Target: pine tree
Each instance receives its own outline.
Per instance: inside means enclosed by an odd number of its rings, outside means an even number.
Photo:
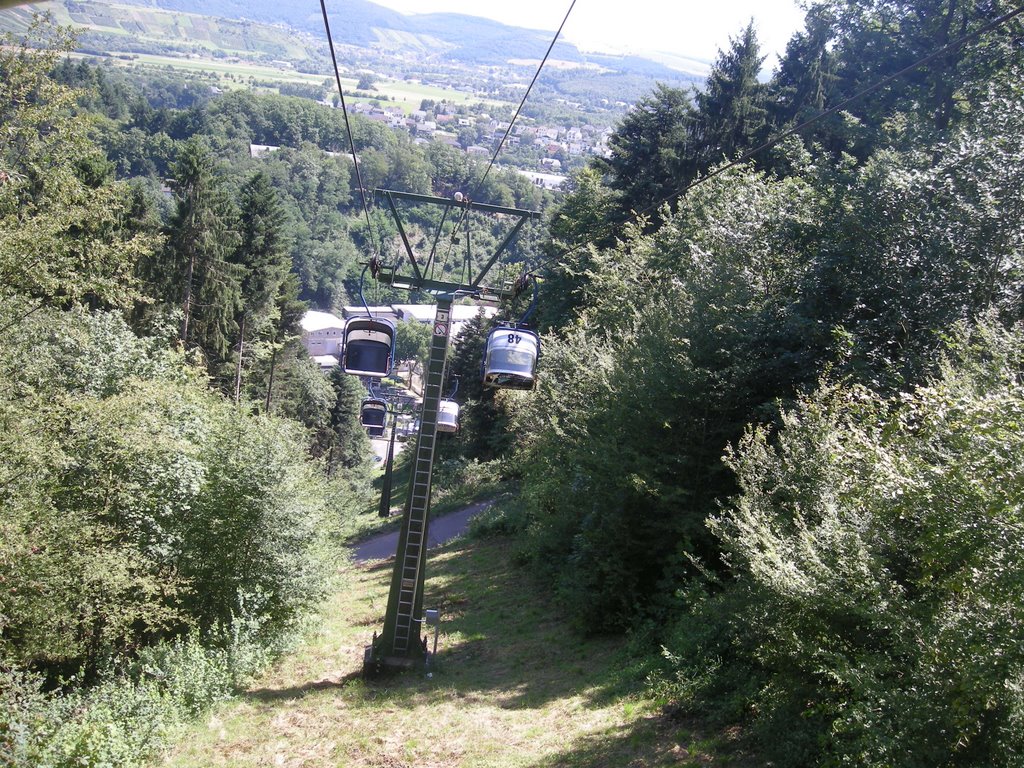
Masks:
[[[193,137],[183,144],[173,168],[173,183],[176,206],[168,231],[168,271],[164,275],[168,298],[179,300],[182,310],[181,343],[198,345],[209,356],[224,359],[235,331],[235,319],[240,299],[240,270],[228,260],[238,240],[232,228],[234,213],[215,173],[212,153],[202,140]]]
[[[274,396],[274,381],[279,351],[290,341],[294,340],[299,335],[301,319],[309,305],[299,299],[299,279],[294,273],[290,272],[285,277],[276,301],[277,320],[270,339],[271,354],[267,370],[264,407],[266,414],[271,412]]]
[[[595,247],[602,248],[612,246],[617,230],[609,225],[614,215],[615,200],[613,194],[603,182],[595,166],[588,166],[573,176],[568,190],[551,219],[550,230],[552,238],[557,244],[550,247],[557,261],[550,269],[544,281],[540,283],[536,320],[538,328],[543,329],[565,325],[583,303],[585,290],[589,282],[588,272],[592,267],[592,250],[587,244],[593,243]]]
[[[241,310],[237,315],[238,334],[234,397],[239,400],[246,339],[272,335],[278,318],[277,303],[290,268],[289,249],[290,245],[286,230],[286,218],[281,202],[265,173],[259,171],[242,187],[239,219],[240,241],[233,260],[241,268]]]
[[[628,215],[630,211],[646,211],[655,207],[694,175],[695,170],[690,162],[691,154],[688,150],[688,129],[694,117],[694,111],[687,91],[658,84],[654,92],[640,101],[610,138],[611,155],[603,164],[610,173],[609,185],[620,193],[623,212]]]
[[[760,52],[752,20],[738,38],[731,38],[731,48],[725,52],[720,51],[703,91],[696,93],[697,116],[693,124],[694,132],[695,156],[701,168],[705,169],[725,159],[730,159],[742,151],[753,148],[763,138],[766,127],[765,88],[757,79],[764,59]]]
[[[337,397],[330,410],[329,423],[326,430],[325,442],[328,442],[329,470],[342,469],[351,470],[366,463],[369,446],[366,430],[361,423],[361,407],[366,391],[357,377],[346,374],[340,367],[335,367],[330,373],[330,382]]]
[[[812,8],[805,18],[805,30],[795,33],[788,43],[778,69],[770,85],[770,108],[774,122],[778,125],[784,125],[792,121],[801,122],[823,111],[827,106],[830,92],[834,89],[836,63],[834,54],[828,48],[834,30],[832,17],[822,8]]]

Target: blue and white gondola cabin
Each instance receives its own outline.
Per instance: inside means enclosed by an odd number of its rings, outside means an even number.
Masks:
[[[436,427],[438,432],[454,433],[458,431],[460,406],[455,400],[443,399],[439,403],[439,408]]]
[[[375,398],[364,399],[361,405],[360,417],[361,425],[370,429],[374,429],[378,428],[382,430],[384,429],[387,411],[387,403],[383,400]]]
[[[539,337],[531,331],[507,326],[500,326],[491,331],[488,337],[483,364],[483,386],[488,387],[527,390],[533,389],[536,379],[536,368],[540,347]]]
[[[387,319],[368,317],[352,317],[346,321],[344,333],[344,349],[342,359],[342,367],[347,374],[382,378],[390,374],[393,366],[396,334],[394,325]]]

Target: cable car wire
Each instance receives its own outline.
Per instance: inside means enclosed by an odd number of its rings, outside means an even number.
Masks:
[[[520,285],[524,288],[527,281],[533,282],[533,293],[531,301],[527,309],[518,322],[520,326],[525,325],[527,321],[535,309],[538,301],[538,282],[534,277],[532,280],[530,275],[524,275],[517,283],[517,289],[519,289]],[[517,295],[521,291],[517,290]]]
[[[347,109],[338,66],[326,7],[325,0],[320,0],[320,4],[336,82],[338,90],[355,171],[357,183],[359,187],[362,205],[367,225],[367,235],[374,250],[379,252],[375,242],[365,190],[363,184]]]
[[[571,0],[569,7],[553,37],[536,71],[503,135],[482,176],[475,186],[472,197],[464,199],[465,204],[458,222],[452,230],[452,241],[449,246],[448,256],[450,256],[456,234],[465,222],[466,226],[467,247],[469,235],[469,225],[466,220],[469,212],[471,199],[475,198],[481,190],[501,151],[539,76],[560,36],[562,31],[574,8],[576,0]]]
[[[425,272],[430,271],[428,277],[432,277],[433,273],[435,256],[440,238],[443,233],[444,225],[450,209],[446,206],[443,211],[442,215],[434,241],[424,269]]]
[[[555,45],[575,5],[576,0],[572,0],[563,20],[555,34],[522,99],[482,177],[475,187],[474,198],[481,189],[508,137],[514,124]]]
[[[572,254],[584,247],[593,244],[601,238],[630,223],[637,223],[642,217],[666,204],[683,196],[696,187],[750,159],[755,155],[773,147],[781,141],[799,132],[928,63],[1005,24],[1024,12],[1024,6],[1019,6],[973,31],[963,35],[893,74],[888,76],[801,123],[784,131],[755,148],[747,151],[728,163],[719,167],[641,210],[636,211],[622,223],[609,226],[595,236],[541,262],[533,271],[544,269],[560,259]]]
[[[359,291],[359,297],[366,311],[368,316],[372,318],[373,316],[368,306],[364,296],[364,285],[366,272],[369,268],[369,263],[363,267],[360,278]]]

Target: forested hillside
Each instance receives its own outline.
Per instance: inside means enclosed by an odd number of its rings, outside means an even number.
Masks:
[[[516,536],[516,557],[582,634],[626,633],[669,717],[698,718],[738,732],[767,766],[1019,766],[1024,749],[1024,538],[1021,421],[1024,410],[1024,14],[1001,0],[818,0],[768,83],[757,78],[763,58],[752,26],[725,45],[703,89],[692,92],[656,84],[612,135],[612,154],[579,172],[557,203],[517,175],[484,170],[455,147],[420,144],[375,122],[352,121],[363,186],[445,195],[469,189],[476,201],[546,209],[546,230],[521,238],[511,260],[539,278],[540,382],[535,392],[493,392],[478,383],[483,320],[467,324],[450,360],[463,408],[462,430],[445,447],[447,467],[502,477],[518,489],[518,503],[481,527]],[[345,519],[368,506],[366,437],[358,424],[360,386],[344,375],[323,376],[296,343],[296,320],[307,305],[330,310],[357,300],[361,261],[398,258],[397,233],[388,218],[363,211],[342,114],[311,101],[131,75],[62,58],[71,43],[44,22],[0,51],[0,756],[14,766],[137,765],[181,719],[200,713],[284,647],[332,584]],[[414,247],[429,250],[434,214],[408,211]],[[485,219],[471,233],[478,255],[503,235]],[[366,286],[371,302],[392,298]]]
[[[291,268],[287,208],[265,174],[251,168],[233,189],[219,171],[208,143],[164,112],[171,134],[117,126],[118,114],[129,114],[128,90],[60,60],[70,44],[63,33],[40,20],[25,44],[14,41],[0,53],[0,494],[0,759],[6,765],[135,765],[179,722],[226,695],[288,644],[308,613],[332,587],[342,525],[368,504],[368,444],[358,421],[359,385],[343,377],[330,382],[293,344],[299,286]],[[173,180],[166,196],[156,176],[130,183],[116,177],[133,162],[109,147],[115,138],[153,142],[133,158],[165,168]],[[137,115],[160,120],[148,107]]]
[[[506,61],[511,50],[523,57],[542,58],[550,40],[549,33],[505,25],[486,18],[449,13],[403,14],[366,0],[348,0],[344,3],[326,3],[329,16],[345,20],[336,31],[338,43],[362,46],[383,43],[386,36],[398,32],[404,33],[415,47],[438,54],[443,53],[443,58],[486,64],[499,64]],[[264,2],[239,2],[235,0],[219,0],[215,2],[197,2],[193,0],[162,0],[133,3],[129,3],[230,19],[248,19],[274,24],[284,23],[297,30],[321,36],[323,31],[323,21],[318,7]],[[555,51],[557,58],[578,61],[583,58],[574,45],[562,42]]]
[[[720,55],[705,88],[693,95],[661,85],[622,122],[612,140],[613,155],[583,171],[553,220],[538,312],[545,332],[540,385],[533,394],[470,392],[460,450],[468,458],[486,448],[521,479],[522,507],[493,524],[521,532],[521,559],[544,576],[582,632],[628,632],[663,658],[650,681],[685,714],[706,714],[743,727],[773,765],[1018,765],[1022,752],[1020,675],[1024,646],[1019,429],[1024,248],[1024,37],[1020,14],[849,103],[843,101],[1012,10],[1008,2],[815,2],[769,83],[757,81],[761,58],[754,28],[743,29]],[[716,168],[840,103],[843,107],[713,178]]]
[[[352,516],[369,509],[370,447],[358,417],[363,388],[353,376],[323,374],[298,343],[298,320],[309,305],[332,310],[357,300],[359,264],[373,253],[388,260],[397,234],[385,218],[363,219],[341,114],[307,99],[237,93],[219,96],[203,86],[172,78],[137,80],[63,56],[73,44],[65,32],[39,18],[23,40],[9,39],[0,54],[0,534],[0,752],[5,765],[135,765],[180,721],[229,693],[286,646],[334,583],[333,575]],[[434,184],[458,188],[481,175],[475,163],[448,147],[421,148],[385,128],[355,119],[364,183],[430,193]],[[520,176],[494,172],[478,194],[506,204],[539,203],[538,192]],[[422,219],[412,210],[407,227],[419,246]],[[280,147],[262,157],[252,157],[252,143]],[[484,221],[482,244],[498,237]]]

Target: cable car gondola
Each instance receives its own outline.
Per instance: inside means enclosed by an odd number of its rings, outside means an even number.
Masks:
[[[371,436],[378,436],[383,433],[387,412],[387,404],[385,400],[370,397],[362,401],[360,413],[360,421],[363,426],[369,429]],[[381,430],[375,435],[373,434],[373,430]]]
[[[454,433],[458,431],[459,425],[459,417],[460,407],[458,402],[448,399],[440,399],[436,428],[438,432]]]
[[[483,385],[487,387],[526,390],[533,390],[536,380],[536,366],[540,348],[540,341],[538,335],[531,331],[513,326],[499,326],[492,330],[487,340],[482,368]]]
[[[394,323],[382,318],[357,316],[349,318],[346,322],[344,332],[344,345],[342,359],[342,366],[345,372],[349,374],[382,378],[390,374],[393,366],[396,334]]]

